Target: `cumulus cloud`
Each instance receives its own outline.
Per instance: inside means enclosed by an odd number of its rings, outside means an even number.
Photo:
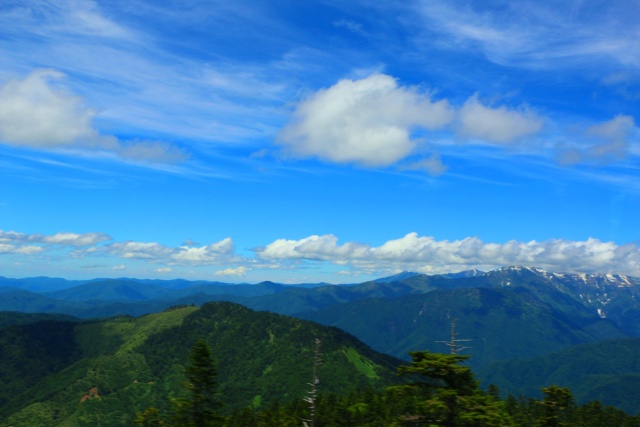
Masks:
[[[205,246],[198,246],[192,241],[193,246],[185,244],[177,247],[168,246],[155,242],[147,242],[127,241],[104,243],[113,239],[104,233],[82,233],[62,232],[50,235],[24,233],[0,230],[0,254],[7,254],[30,256],[53,250],[66,255],[70,258],[109,257],[124,260],[137,260],[164,265],[197,266],[216,265],[246,262],[252,261],[236,256],[234,244],[231,238],[226,238]],[[113,266],[112,270],[122,270],[126,268],[126,264]],[[236,270],[237,275],[244,270]]]
[[[54,70],[36,70],[24,78],[8,81],[0,89],[0,143],[12,145],[43,149],[70,148],[94,151],[110,152],[123,159],[146,162],[176,163],[184,161],[190,156],[184,150],[167,143],[155,141],[121,141],[113,136],[100,134],[93,126],[94,111],[84,104],[83,99],[63,87],[60,83],[66,75]]]
[[[53,235],[29,234],[0,231],[0,255],[30,257],[36,261],[41,254],[56,252],[56,257],[81,258],[104,257],[123,260],[111,268],[115,271],[125,269],[128,261],[141,261],[156,265],[161,269],[186,266],[220,266],[215,276],[242,276],[253,269],[297,269],[309,263],[332,264],[351,274],[377,275],[405,271],[415,271],[430,274],[436,274],[475,268],[487,270],[509,265],[521,265],[561,272],[583,272],[618,273],[640,276],[640,246],[636,243],[618,244],[593,238],[582,241],[555,239],[523,242],[514,240],[502,243],[485,242],[475,236],[457,240],[439,240],[413,232],[375,246],[357,242],[341,242],[334,234],[314,235],[299,239],[278,239],[263,247],[254,249],[255,257],[251,258],[236,255],[233,241],[230,237],[205,246],[182,246],[172,247],[153,242],[138,242],[132,241],[103,243],[110,237],[100,233],[58,233]]]
[[[577,136],[566,130],[550,135],[541,135],[544,128],[568,129],[572,128],[544,117],[525,105],[510,107],[483,103],[476,94],[469,97],[462,105],[453,106],[445,98],[434,102],[430,96],[413,87],[402,86],[390,75],[374,74],[359,80],[341,80],[331,87],[317,91],[298,104],[289,123],[279,133],[277,140],[286,155],[303,158],[315,158],[338,164],[357,164],[369,167],[388,167],[393,165],[402,170],[421,170],[432,176],[439,176],[447,172],[448,168],[439,153],[455,156],[462,144],[483,144],[499,148],[525,146],[529,149],[536,148],[541,157],[554,158],[562,164],[589,163],[612,161],[640,151],[633,143],[637,130],[632,116],[621,114],[611,120],[586,127]]]
[[[216,261],[223,255],[228,255],[234,253],[234,245],[232,239],[226,238],[221,241],[207,246],[197,247],[182,246],[179,251],[171,256],[175,261],[191,264],[208,264]]]
[[[618,245],[612,242],[603,242],[597,239],[589,239],[585,241],[571,241],[555,239],[540,242],[536,241],[525,242],[511,241],[504,243],[486,243],[475,237],[452,241],[444,240],[439,241],[431,237],[422,237],[414,233],[410,233],[401,238],[388,241],[377,247],[351,242],[340,245],[335,235],[313,236],[298,240],[290,240],[280,239],[256,251],[261,258],[273,260],[315,260],[326,261],[339,265],[348,265],[371,272],[386,270],[391,271],[409,270],[430,273],[441,273],[470,268],[489,269],[507,265],[521,265],[542,267],[553,271],[600,272],[613,272],[640,275],[640,247],[634,244]]]
[[[214,272],[215,276],[235,276],[237,277],[246,275],[246,274],[249,270],[248,268],[241,266],[240,266],[236,268],[228,268]]]
[[[289,124],[279,134],[278,142],[285,148],[285,152],[295,157],[314,157],[336,163],[353,163],[373,167],[386,167],[413,158],[405,164],[400,163],[401,168],[407,170],[423,170],[433,176],[443,175],[447,169],[439,154],[434,151],[430,156],[420,158],[418,147],[424,139],[425,131],[447,130],[453,123],[459,136],[466,141],[471,140],[497,145],[514,144],[541,131],[543,119],[526,108],[512,109],[482,105],[476,95],[472,96],[458,109],[451,106],[447,100],[433,101],[428,94],[422,93],[415,88],[400,86],[392,76],[381,74],[374,74],[360,80],[341,80],[330,88],[319,90],[298,105]],[[448,143],[440,137],[431,141],[433,146]]]
[[[89,246],[112,239],[108,235],[101,233],[86,233],[82,234],[63,232],[52,235],[32,234],[28,234],[11,231],[6,231],[0,230],[0,254],[35,255],[46,251],[48,245],[61,246]]]
[[[458,131],[462,136],[481,140],[492,143],[505,144],[510,144],[524,137],[537,133],[542,127],[543,121],[535,114],[525,109],[521,111],[510,110],[505,107],[490,108],[480,103],[477,96],[473,96],[463,105],[458,114]]]
[[[294,113],[292,122],[283,129],[279,136],[279,143],[285,146],[290,154],[301,157],[315,157],[337,163],[354,163],[369,166],[389,166],[408,156],[415,149],[417,142],[411,135],[413,128],[432,130],[441,128],[452,121],[454,114],[446,100],[434,102],[429,96],[409,87],[401,87],[393,77],[381,74],[375,74],[360,80],[342,80],[330,88],[321,90],[300,103]]]
[[[234,247],[233,241],[229,238],[225,238],[219,242],[211,244],[207,246],[195,247],[190,246],[170,247],[154,242],[137,242],[133,241],[121,242],[116,242],[103,246],[98,249],[100,253],[125,259],[136,259],[156,263],[182,265],[209,265],[218,264],[222,262],[228,262],[233,259]]]
[[[49,236],[41,236],[41,242],[43,243],[78,246],[87,246],[94,245],[101,242],[111,240],[111,237],[103,233],[87,233],[81,234],[66,232],[62,232]]]
[[[91,246],[106,241],[111,240],[111,237],[103,233],[85,233],[81,234],[68,232],[61,232],[53,235],[31,234],[20,233],[12,231],[4,231],[0,230],[0,243],[5,242],[9,242],[21,244],[36,243],[58,245],[81,246]]]
[[[92,127],[92,119],[95,113],[83,104],[81,98],[53,85],[52,81],[61,79],[64,75],[54,70],[36,70],[23,79],[10,81],[0,88],[0,137],[3,142],[14,145],[24,145],[34,147],[55,147],[75,144],[83,140],[96,138],[97,134]]]
[[[10,244],[0,243],[0,254],[13,254],[28,255],[32,255],[37,254],[45,250],[40,246],[22,246],[14,245]]]
[[[172,249],[160,244],[153,242],[140,242],[129,241],[125,242],[117,242],[107,245],[102,248],[103,251],[119,258],[151,260],[162,260],[170,257],[175,252]]]
[[[278,239],[264,248],[256,250],[263,259],[298,259],[321,260],[333,261],[355,259],[365,256],[368,246],[353,242],[346,243],[341,246],[337,244],[338,238],[333,235],[324,235],[322,236],[315,235],[299,240]]]

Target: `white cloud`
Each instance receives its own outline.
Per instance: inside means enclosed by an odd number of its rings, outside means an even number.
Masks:
[[[473,96],[463,105],[458,114],[459,125],[458,132],[465,137],[483,140],[490,143],[509,144],[515,142],[521,138],[535,134],[542,128],[543,120],[533,113],[524,109],[520,111],[509,110],[505,107],[491,108],[480,103],[477,96]]]
[[[85,140],[97,138],[97,134],[92,127],[93,111],[84,106],[80,98],[58,87],[53,86],[52,81],[60,79],[65,75],[53,70],[36,70],[23,79],[10,81],[0,88],[0,140],[9,144],[36,147],[55,147],[73,145]]]
[[[62,232],[49,236],[42,236],[40,241],[43,243],[64,245],[81,246],[87,246],[94,245],[101,242],[111,240],[111,237],[103,233],[87,233],[81,234],[66,232]]]
[[[592,147],[590,155],[596,159],[615,159],[624,157],[628,154],[629,144],[629,137],[635,128],[634,118],[626,115],[619,115],[608,121],[592,126],[587,130],[587,134],[599,138],[602,142]]]
[[[360,80],[341,80],[332,87],[318,91],[299,104],[290,123],[280,132],[278,141],[284,148],[285,153],[299,157],[314,157],[336,163],[354,163],[372,167],[384,167],[397,164],[404,170],[424,170],[432,176],[442,175],[448,170],[438,153],[432,150],[430,155],[423,157],[424,150],[417,149],[426,139],[424,135],[425,131],[443,130],[445,136],[451,132],[449,125],[453,124],[463,143],[480,142],[495,145],[514,145],[539,132],[543,125],[543,118],[526,108],[510,109],[504,106],[494,107],[483,105],[476,95],[472,96],[457,110],[446,100],[432,101],[429,95],[419,92],[416,88],[399,86],[393,77],[382,74],[374,74]],[[434,146],[451,145],[450,138],[434,134],[430,143]]]
[[[236,268],[229,268],[222,270],[221,270],[214,272],[215,276],[237,276],[237,277],[246,275],[246,274],[249,270],[248,268],[241,266],[240,266]]]
[[[268,245],[264,248],[257,250],[261,258],[269,259],[298,259],[325,260],[336,261],[340,259],[345,259],[345,260],[357,258],[366,254],[367,246],[356,243],[347,243],[341,246],[337,245],[338,239],[335,235],[324,235],[322,236],[315,235],[299,240],[293,240],[279,239]]]
[[[233,254],[234,250],[234,246],[233,242],[230,238],[226,238],[221,241],[208,246],[196,247],[182,246],[178,252],[173,254],[171,258],[179,262],[190,264],[207,264],[214,263],[219,260],[221,256]]]
[[[588,129],[588,133],[608,140],[623,140],[627,138],[630,132],[634,127],[635,125],[633,117],[625,115],[619,115],[611,120],[592,126]]]
[[[162,267],[164,268],[159,268],[155,270],[158,273],[170,273],[172,270],[172,268],[166,267]]]
[[[596,4],[592,2],[577,2],[525,1],[501,4],[497,7],[489,2],[479,5],[462,1],[443,2],[435,0],[422,0],[420,4],[420,11],[426,27],[435,32],[426,33],[431,36],[429,43],[457,50],[463,49],[483,52],[489,60],[501,64],[522,66],[536,69],[569,66],[593,67],[598,64],[607,65],[614,63],[635,67],[640,66],[640,49],[637,42],[638,28],[637,19],[633,19],[640,11],[637,2],[629,0]]]
[[[610,272],[640,275],[640,247],[634,244],[618,245],[612,242],[603,242],[597,239],[589,239],[585,241],[571,241],[556,239],[539,242],[535,241],[525,242],[511,241],[504,243],[486,243],[475,237],[452,241],[438,241],[431,237],[422,237],[413,232],[401,238],[388,241],[377,248],[350,241],[339,246],[337,237],[332,235],[312,236],[298,240],[280,239],[255,252],[262,258],[273,260],[309,260],[326,261],[339,265],[350,265],[354,268],[370,272],[411,270],[429,273],[441,273],[470,268],[489,269],[507,265],[522,265],[542,267],[553,271],[600,272]]]
[[[429,158],[425,158],[413,163],[406,166],[402,169],[411,170],[423,170],[427,172],[430,176],[439,176],[443,174],[448,170],[448,166],[443,163],[439,154],[434,152]]]
[[[12,231],[4,231],[0,230],[0,242],[9,242],[21,244],[36,243],[58,245],[81,246],[91,246],[106,241],[111,240],[111,237],[103,233],[86,233],[80,234],[76,233],[64,232],[57,233],[53,235],[31,234],[20,233]]]
[[[126,29],[104,16],[94,1],[77,1],[66,6],[70,8],[66,17],[67,22],[61,24],[65,26],[61,30],[69,32],[73,32],[85,36],[98,36],[112,38],[129,38],[131,34]]]
[[[414,88],[401,87],[393,77],[381,74],[375,74],[360,80],[342,80],[330,88],[319,91],[299,104],[290,123],[279,134],[279,143],[285,146],[292,155],[303,157],[315,157],[337,163],[353,163],[371,166],[387,166],[403,159],[413,152],[417,144],[411,133],[414,128],[433,130],[445,127],[453,118],[453,112],[445,99],[434,103],[428,95],[420,93]]]
[[[174,251],[172,249],[160,244],[153,242],[139,242],[129,241],[127,242],[116,242],[105,246],[101,249],[109,254],[119,258],[134,259],[139,259],[157,261],[170,258]]]
[[[110,257],[123,260],[139,260],[151,263],[166,265],[201,266],[248,262],[252,261],[234,255],[234,244],[231,238],[226,238],[206,246],[190,246],[186,245],[175,247],[166,246],[155,242],[141,242],[131,241],[104,243],[113,239],[104,233],[82,233],[62,232],[51,235],[31,234],[0,230],[0,254],[9,254],[30,256],[55,249],[60,256],[79,259],[93,257]],[[122,270],[126,268],[126,264],[115,265],[112,270]]]
[[[637,155],[640,150],[637,135],[637,130],[633,117],[626,115],[619,115],[610,120],[590,126],[582,133],[558,146],[558,154],[560,162],[567,164],[602,162],[609,162],[624,158],[631,154]]]
[[[176,248],[167,246],[154,242],[136,242],[132,241],[111,243],[98,248],[101,253],[123,259],[138,259],[153,263],[157,263],[179,265],[215,265],[224,262],[231,262],[234,258],[234,245],[232,239],[226,238],[219,242],[200,247],[182,246]]]
[[[32,255],[40,253],[45,250],[40,246],[22,246],[0,243],[0,254],[13,254],[28,255]]]
[[[0,231],[0,255],[28,256],[37,261],[39,255],[56,250],[56,259],[63,259],[107,257],[126,261],[111,268],[115,271],[127,269],[127,261],[138,260],[159,266],[160,271],[168,272],[167,268],[178,266],[221,266],[214,274],[218,276],[242,276],[252,270],[292,270],[302,268],[308,263],[340,265],[341,270],[357,274],[377,275],[409,270],[431,274],[436,274],[474,268],[488,270],[508,265],[539,267],[558,272],[583,272],[618,273],[640,276],[640,247],[637,243],[619,244],[592,238],[582,241],[574,241],[559,239],[523,242],[513,240],[504,243],[484,242],[475,236],[457,240],[438,240],[429,236],[421,236],[414,232],[376,246],[355,242],[340,243],[336,235],[314,235],[300,239],[278,239],[263,247],[254,250],[256,256],[251,258],[235,255],[232,238],[226,238],[206,246],[186,246],[170,247],[154,242],[139,242],[131,241],[102,244],[109,237],[100,233],[59,233],[50,236]]]
[[[176,163],[184,161],[190,156],[184,150],[167,143],[155,141],[121,141],[113,136],[100,134],[93,126],[93,119],[95,112],[86,106],[81,98],[75,95],[60,85],[60,81],[65,77],[63,73],[53,70],[36,70],[23,79],[7,81],[0,89],[0,142],[10,145],[44,149],[71,148],[93,151],[110,152],[123,159],[146,162]]]

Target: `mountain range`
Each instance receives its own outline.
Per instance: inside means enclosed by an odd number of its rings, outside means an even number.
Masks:
[[[240,304],[253,310],[273,312],[339,328],[353,335],[377,352],[407,360],[409,351],[426,349],[437,352],[449,352],[453,343],[461,352],[472,356],[469,362],[484,385],[495,383],[506,393],[527,395],[553,382],[576,389],[576,397],[581,400],[598,399],[632,412],[640,411],[640,393],[628,394],[640,372],[640,365],[612,343],[624,342],[633,347],[640,338],[640,278],[611,274],[582,274],[554,273],[535,268],[513,266],[487,272],[473,271],[444,275],[429,275],[407,272],[362,283],[341,285],[313,284],[289,285],[270,282],[247,284],[177,280],[99,279],[83,282],[46,278],[14,279],[0,278],[0,310],[14,312],[16,324],[29,322],[15,312],[72,316],[77,319],[99,319],[125,315],[143,318],[177,305],[201,306],[211,301],[225,301]],[[584,380],[598,362],[588,361],[592,352],[596,359],[618,360],[619,371],[596,371],[591,378],[598,387],[589,388]],[[12,315],[3,314],[0,325],[10,326]],[[568,354],[586,354],[587,360],[578,357],[575,363]],[[585,369],[583,376],[561,374]],[[619,386],[620,393],[610,393]]]

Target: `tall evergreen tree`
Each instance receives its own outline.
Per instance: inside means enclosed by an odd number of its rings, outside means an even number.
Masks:
[[[575,406],[574,398],[571,392],[568,388],[560,387],[553,385],[542,389],[545,396],[541,402],[537,402],[543,407],[542,417],[538,421],[537,427],[567,427],[571,418],[571,413]]]
[[[179,427],[211,427],[223,425],[224,419],[219,413],[222,405],[217,396],[217,373],[211,349],[205,341],[201,339],[195,343],[189,357],[190,363],[185,371],[187,379],[184,385],[188,393],[188,397],[184,399],[173,399],[175,425]]]
[[[470,368],[459,364],[469,357],[453,354],[449,355],[432,353],[428,351],[410,352],[413,361],[408,365],[399,366],[398,372],[402,375],[418,375],[423,378],[410,384],[393,388],[394,390],[413,395],[417,397],[416,409],[420,413],[405,417],[406,423],[434,426],[457,427],[463,426],[486,427],[508,427],[513,426],[513,422],[506,411],[504,403],[485,393],[480,389]]]

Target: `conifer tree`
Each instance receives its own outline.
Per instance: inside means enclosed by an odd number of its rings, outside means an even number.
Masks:
[[[539,403],[543,408],[543,413],[537,424],[540,427],[563,427],[569,425],[568,421],[570,417],[569,413],[575,404],[573,396],[571,392],[568,388],[560,387],[554,385],[541,389],[545,395],[543,400]]]
[[[179,427],[210,427],[223,425],[224,418],[219,414],[222,405],[218,399],[217,392],[217,374],[211,349],[205,341],[201,339],[195,343],[189,357],[190,363],[185,371],[187,379],[184,385],[188,393],[188,397],[184,399],[176,399],[172,401],[174,408],[174,424]]]
[[[479,387],[470,368],[459,364],[469,357],[453,354],[449,355],[432,353],[428,351],[410,352],[413,361],[408,365],[399,366],[398,372],[402,375],[418,375],[423,378],[410,384],[391,388],[396,391],[416,395],[418,399],[417,409],[419,413],[405,417],[406,421],[414,425],[418,424],[434,426],[456,427],[463,426],[486,427],[508,427],[513,426],[513,422],[507,413],[503,403],[492,396],[483,392]]]

